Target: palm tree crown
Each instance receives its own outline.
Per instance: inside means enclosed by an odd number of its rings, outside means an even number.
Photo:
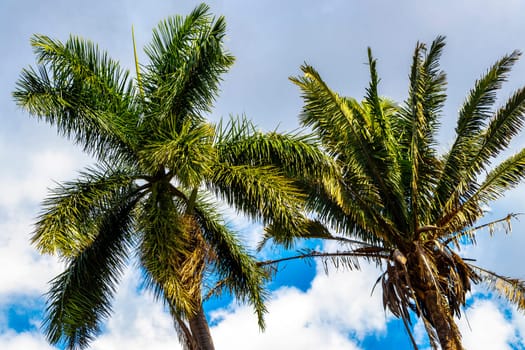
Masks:
[[[444,46],[444,37],[438,37],[428,49],[423,43],[416,46],[411,69],[408,97],[401,107],[379,95],[376,62],[368,50],[371,79],[363,102],[341,96],[330,89],[315,69],[308,65],[302,66],[303,76],[290,79],[301,89],[305,103],[300,122],[316,131],[325,150],[339,163],[339,176],[329,181],[309,183],[310,206],[329,227],[343,235],[326,237],[340,242],[343,249],[337,252],[327,253],[311,251],[298,257],[336,257],[350,268],[358,266],[356,259],[363,258],[377,262],[384,271],[377,281],[382,286],[384,307],[404,321],[415,348],[416,344],[410,333],[411,312],[423,321],[433,348],[462,349],[460,333],[453,318],[459,317],[472,283],[483,281],[521,308],[525,308],[525,286],[522,281],[505,277],[477,266],[458,254],[461,244],[474,243],[477,232],[482,228],[497,223],[481,224],[485,206],[518,184],[525,176],[525,149],[493,166],[492,164],[523,126],[525,109],[525,88],[518,89],[501,107],[493,110],[497,91],[506,79],[511,67],[521,54],[514,52],[500,59],[478,80],[459,111],[455,139],[450,149],[444,155],[437,152],[437,136],[441,111],[445,101],[446,76],[439,66],[439,59]],[[496,222],[510,221],[512,214]]]
[[[69,349],[86,347],[100,330],[101,324],[110,314],[112,298],[124,267],[135,256],[146,286],[169,307],[181,342],[187,349],[214,349],[202,308],[203,297],[226,289],[242,301],[252,303],[262,328],[265,293],[262,285],[268,274],[248,253],[220,213],[220,206],[225,204],[276,229],[297,231],[306,222],[301,209],[305,198],[289,175],[308,174],[322,177],[319,162],[327,162],[309,137],[260,132],[244,118],[216,124],[205,121],[205,116],[211,110],[222,76],[234,62],[234,57],[223,48],[226,20],[210,16],[207,5],[199,5],[186,17],[177,16],[161,22],[153,32],[153,39],[145,50],[149,63],[138,68],[136,80],[91,42],[72,36],[64,43],[42,35],[35,35],[31,40],[37,59],[37,67],[23,70],[14,95],[17,103],[34,115],[57,127],[59,133],[75,141],[97,160],[96,166],[84,170],[77,180],[59,185],[43,203],[43,211],[36,225],[33,242],[42,253],[56,254],[67,262],[67,268],[51,282],[44,326],[50,343],[65,343]]]

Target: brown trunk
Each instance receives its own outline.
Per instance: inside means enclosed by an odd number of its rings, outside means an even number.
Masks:
[[[205,316],[204,311],[201,304],[195,316],[189,319],[189,324],[192,335],[193,340],[197,343],[197,350],[215,350],[213,342],[209,328],[208,323]]]
[[[426,309],[429,314],[431,323],[432,323],[436,331],[439,342],[441,346],[442,350],[462,350],[464,349],[461,343],[461,335],[451,314],[448,310],[448,306],[442,305],[442,298],[439,298],[437,291],[431,289],[426,292],[424,301]]]

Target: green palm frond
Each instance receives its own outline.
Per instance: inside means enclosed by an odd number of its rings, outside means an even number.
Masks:
[[[392,116],[398,109],[396,105],[392,102],[380,97],[378,92],[379,80],[377,73],[376,66],[377,61],[373,58],[371,49],[368,47],[368,61],[370,72],[370,79],[369,86],[366,90],[366,94],[364,102],[369,108],[368,113],[371,119],[370,130],[374,136],[374,142],[376,145],[377,157],[389,164],[384,168],[388,170],[385,176],[393,179],[393,185],[397,184],[399,186],[392,188],[395,193],[402,194],[401,181],[401,174],[399,161],[396,136],[391,122]]]
[[[85,150],[101,159],[108,160],[118,157],[130,160],[134,159],[134,142],[135,130],[139,120],[135,100],[135,94],[128,72],[121,69],[117,62],[112,60],[92,43],[72,36],[65,44],[47,37],[36,35],[31,41],[36,53],[39,64],[36,70],[32,68],[23,70],[21,77],[17,83],[17,89],[13,95],[18,104],[36,115],[41,116],[49,123],[57,126],[59,132],[83,146]]]
[[[301,114],[300,119],[303,125],[311,127],[318,135],[324,146],[329,153],[340,156],[338,146],[344,141],[349,140],[353,127],[355,130],[356,125],[367,125],[367,120],[362,120],[363,114],[359,113],[354,117],[349,106],[358,104],[354,100],[350,101],[340,96],[331,90],[321,78],[318,72],[312,67],[308,65],[304,65],[300,67],[304,74],[302,77],[290,77],[290,80],[301,89],[305,105]]]
[[[426,45],[418,43],[414,52],[410,78],[409,95],[401,112],[395,120],[397,130],[400,135],[400,155],[403,166],[402,185],[406,194],[410,200],[410,217],[409,223],[411,231],[415,232],[420,224],[431,221],[428,214],[433,207],[430,199],[439,171],[439,164],[436,159],[436,153],[434,147],[439,124],[438,117],[445,99],[444,91],[446,84],[445,74],[439,68],[438,61],[444,45],[444,37],[438,37],[432,44],[428,51]]]
[[[458,136],[457,142],[460,143],[461,139],[469,136],[471,137],[477,134],[485,124],[486,120],[493,114],[491,109],[496,100],[496,93],[501,87],[503,82],[505,82],[512,67],[519,58],[520,54],[517,50],[509,55],[506,55],[495,63],[480,79],[476,81],[475,87],[471,90],[459,113],[457,128],[456,132]]]
[[[499,60],[478,80],[460,110],[456,130],[456,138],[450,150],[445,156],[445,165],[436,192],[437,205],[445,212],[450,211],[457,200],[470,190],[468,183],[474,181],[479,170],[483,169],[483,165],[486,161],[483,156],[484,152],[491,150],[494,146],[487,143],[487,139],[483,140],[484,131],[492,114],[492,107],[496,100],[496,93],[506,79],[511,68],[520,56],[519,52],[515,51]],[[492,129],[487,136],[494,135],[494,128],[498,123],[500,127],[505,125],[500,122],[507,118],[500,115],[490,124]],[[501,135],[497,141],[502,141]]]
[[[52,191],[51,195],[46,198],[42,205],[43,209],[35,228],[32,241],[42,253],[52,254],[57,253],[62,256],[68,257],[75,256],[93,243],[99,231],[99,226],[105,222],[99,220],[106,210],[111,210],[116,198],[126,198],[122,196],[135,196],[140,194],[140,188],[134,185],[135,178],[123,169],[112,169],[104,167],[86,169],[76,181],[62,184]]]
[[[213,272],[217,273],[218,281],[223,281],[220,286],[226,289],[233,294],[242,302],[248,302],[253,306],[258,319],[259,326],[264,330],[264,315],[266,308],[264,303],[268,295],[264,287],[264,283],[269,276],[267,272],[261,267],[257,265],[255,258],[248,254],[237,237],[237,234],[222,222],[222,217],[212,205],[213,204],[200,200],[195,209],[197,218],[202,228],[203,237],[214,252],[212,263],[214,267]]]
[[[525,119],[525,89],[522,88],[516,91],[507,101],[505,105],[498,109],[494,115],[489,121],[487,127],[480,133],[480,147],[472,161],[470,167],[476,170],[476,175],[478,175],[487,168],[490,163],[490,159],[497,157],[501,152],[507,148],[512,138],[516,136],[523,127]]]
[[[84,40],[78,37],[72,36],[63,45],[59,40],[54,40],[44,35],[36,35],[30,40],[37,58],[37,63],[49,66],[54,77],[58,79],[70,78],[75,79],[83,79],[86,85],[96,91],[100,91],[108,94],[108,101],[103,102],[119,103],[124,95],[130,97],[134,95],[134,89],[129,76],[129,71],[122,70],[118,62],[109,58],[106,52],[101,52],[97,45],[88,40]]]
[[[461,226],[465,227],[472,226],[483,214],[482,206],[503,196],[505,192],[517,186],[525,177],[525,148],[518,153],[506,159],[488,173],[486,177],[482,183],[472,187],[472,194],[447,217],[445,222],[442,222],[443,226],[447,225],[456,230],[461,229]]]
[[[295,219],[303,214],[301,205],[306,197],[294,184],[293,180],[284,176],[277,167],[269,166],[252,167],[245,165],[228,165],[223,163],[213,165],[212,174],[207,183],[209,189],[238,210],[263,223],[277,222],[288,227],[294,227]]]
[[[390,234],[394,236],[398,236],[398,232],[391,232],[392,226],[381,216],[380,211],[374,210],[374,204],[370,196],[364,195],[359,193],[359,188],[348,180],[348,175],[345,180],[346,184],[341,184],[334,180],[321,183],[315,182],[307,182],[301,185],[303,189],[309,194],[307,201],[307,209],[316,213],[320,221],[336,232],[348,236],[352,236],[371,243],[375,243],[387,241]],[[322,233],[322,228],[317,230]],[[371,236],[370,232],[375,232]]]
[[[310,177],[319,179],[334,176],[336,172],[336,165],[326,154],[319,149],[318,141],[310,135],[289,134],[274,132],[264,133],[257,130],[255,125],[245,118],[229,119],[227,124],[223,126],[222,121],[217,125],[215,145],[218,151],[219,161],[234,165],[249,164],[256,166],[263,165],[273,165],[295,177]]]
[[[155,173],[162,165],[175,176],[183,186],[192,187],[198,186],[202,182],[205,175],[210,172],[210,164],[214,163],[216,151],[212,146],[213,134],[213,129],[211,125],[205,123],[194,126],[187,123],[177,132],[171,129],[169,133],[163,134],[161,138],[157,141],[152,142],[145,145],[140,153],[141,160],[141,164],[148,172]]]
[[[182,125],[186,119],[193,120],[200,120],[202,112],[209,112],[218,92],[218,86],[221,80],[221,74],[226,73],[235,60],[223,47],[222,40],[225,34],[225,21],[222,16],[215,20],[209,13],[209,7],[202,3],[194,11],[184,18],[180,17],[172,17],[162,22],[153,32],[153,38],[151,44],[146,48],[146,52],[152,63],[146,66],[143,75],[145,93],[150,96],[149,113],[155,113],[156,118],[176,120],[176,125]]]
[[[381,199],[375,201],[378,214],[401,225],[406,224],[406,215],[405,204],[400,200],[402,193],[400,186],[398,163],[392,152],[395,145],[392,135],[384,139],[384,132],[388,132],[386,125],[376,134],[372,129],[372,120],[370,116],[370,108],[367,104],[362,105],[351,99],[342,97],[331,91],[315,70],[308,66],[302,66],[305,77],[292,79],[302,90],[305,103],[302,114],[302,121],[305,126],[312,126],[319,136],[323,143],[323,147],[337,159],[342,164],[342,168],[352,192],[358,194],[359,200],[366,201],[370,198],[376,197]],[[381,110],[391,113],[396,109],[389,108]],[[372,76],[374,73],[374,64],[371,64]],[[379,107],[383,107],[382,103],[374,103]],[[377,83],[371,82],[372,86]]]
[[[132,213],[137,199],[129,196],[115,199],[112,207],[108,207],[102,215],[96,236],[92,243],[78,254],[70,258],[66,258],[67,266],[66,270],[52,280],[50,290],[47,294],[48,300],[44,323],[44,327],[48,340],[53,344],[64,343],[68,349],[86,348],[91,340],[101,331],[101,323],[108,318],[111,312],[111,300],[128,258],[128,252],[132,239],[133,218]]]

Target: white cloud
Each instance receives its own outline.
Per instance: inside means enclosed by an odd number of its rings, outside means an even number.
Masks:
[[[471,307],[467,309],[464,316],[458,322],[463,338],[463,342],[466,349],[485,350],[491,350],[495,349],[502,350],[511,349],[510,344],[516,341],[516,325],[511,322],[511,320],[507,320],[495,301],[491,300],[476,300]]]
[[[17,333],[13,331],[9,331],[5,333],[0,333],[0,349],[5,350],[50,350],[55,349],[48,344],[42,336],[35,332],[29,332]]]
[[[150,293],[144,292],[137,292],[136,288],[139,278],[139,273],[136,271],[128,271],[124,278],[118,292],[114,305],[114,311],[112,316],[107,323],[105,332],[92,344],[91,349],[96,350],[118,349],[137,350],[149,349],[162,350],[176,350],[181,348],[176,335],[170,315],[163,310],[162,303],[155,301]]]
[[[25,162],[19,162],[15,159],[11,159],[7,152],[0,153],[0,157],[10,164],[9,171],[0,174],[0,231],[0,265],[8,268],[2,270],[2,282],[0,286],[0,297],[4,298],[10,294],[24,295],[33,294],[40,294],[45,291],[47,282],[59,272],[60,268],[55,258],[39,255],[30,244],[30,237],[33,230],[33,224],[38,213],[35,203],[41,202],[47,192],[46,188],[54,186],[52,180],[61,181],[74,178],[76,169],[87,163],[87,158],[79,155],[72,150],[64,150],[49,148],[39,152],[27,150],[16,157],[23,157]]]
[[[30,233],[33,229],[29,223],[33,220],[21,211],[18,216],[11,215],[6,219],[0,222],[0,265],[5,267],[2,271],[2,283],[0,283],[0,297],[4,298],[11,294],[40,294],[44,292],[47,283],[53,276],[59,272],[59,265],[54,258],[47,256],[40,256],[29,243]]]
[[[385,333],[387,319],[382,310],[379,292],[370,297],[370,289],[379,273],[375,268],[367,265],[359,272],[337,272],[331,269],[329,277],[319,268],[310,288],[305,293],[293,287],[283,287],[273,292],[268,306],[269,312],[266,316],[267,329],[263,332],[258,329],[257,322],[251,307],[234,305],[213,312],[213,320],[216,324],[211,330],[217,349],[245,349],[248,343],[250,349],[322,349],[360,349],[355,342],[372,333]],[[107,323],[104,333],[92,344],[92,350],[101,350],[123,348],[130,350],[149,348],[154,349],[180,349],[170,316],[166,313],[161,304],[155,301],[149,293],[137,292],[136,287],[139,278],[137,272],[126,274],[115,303],[113,315]]]
[[[54,182],[73,179],[77,173],[87,162],[88,158],[73,148],[61,149],[49,148],[45,148],[39,151],[33,150],[27,150],[22,154],[17,155],[17,159],[12,159],[6,154],[0,154],[1,160],[9,164],[9,171],[0,174],[0,190],[2,194],[0,198],[0,205],[6,208],[14,208],[19,205],[24,201],[32,203],[37,203],[41,201],[47,193],[47,189],[54,187]],[[24,162],[19,162],[19,158],[23,158]]]
[[[386,317],[382,309],[379,292],[370,297],[370,290],[378,274],[377,269],[367,265],[360,271],[338,272],[331,268],[329,277],[319,267],[310,289],[304,292],[292,287],[283,287],[274,292],[268,305],[267,326],[264,333],[260,332],[251,308],[247,306],[236,306],[229,310],[221,310],[213,313],[214,317],[221,321],[211,330],[218,348],[233,349],[243,349],[249,343],[251,349],[269,349],[273,348],[300,349],[358,349],[358,345],[347,336],[360,340],[366,335],[373,333],[383,333],[386,329]]]

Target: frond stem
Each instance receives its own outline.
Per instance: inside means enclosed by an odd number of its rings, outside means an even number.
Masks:
[[[491,222],[480,225],[465,231],[459,232],[457,232],[454,236],[454,234],[443,242],[443,245],[447,245],[452,241],[459,238],[467,235],[475,231],[479,230],[483,228],[489,227],[498,223],[505,222],[509,222],[512,218],[516,218],[523,213],[510,213],[503,218],[498,219]]]
[[[257,263],[258,266],[262,266],[273,265],[286,261],[305,259],[316,258],[342,257],[355,257],[376,258],[380,259],[391,260],[390,256],[377,253],[366,253],[351,251],[344,252],[326,253],[315,251],[311,252],[287,257],[271,260],[262,261]]]
[[[144,97],[144,93],[142,84],[142,80],[140,72],[140,69],[138,61],[138,57],[136,47],[136,42],[134,32],[134,28],[133,24],[131,29],[132,35],[132,36],[134,55],[134,60],[137,78],[137,82],[140,93],[142,97]]]

